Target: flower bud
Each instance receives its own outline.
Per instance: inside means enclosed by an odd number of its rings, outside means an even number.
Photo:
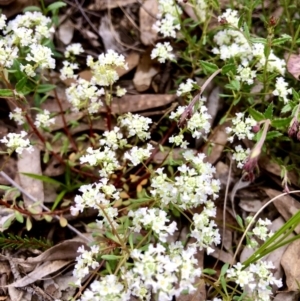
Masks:
[[[252,132],[255,133],[259,132],[260,129],[260,125],[258,124],[254,125],[252,128]]]
[[[297,132],[298,132],[299,128],[299,122],[297,120],[293,119],[288,130],[288,136],[291,138],[296,138],[296,136],[298,140],[299,140]]]

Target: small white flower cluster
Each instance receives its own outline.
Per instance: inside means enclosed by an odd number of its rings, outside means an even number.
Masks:
[[[100,176],[103,177],[107,177],[113,173],[116,170],[120,168],[120,165],[117,159],[115,151],[111,150],[109,147],[105,146],[103,150],[97,149],[93,150],[90,146],[86,151],[88,153],[84,156],[80,157],[80,160],[81,164],[86,163],[87,163],[92,166],[96,166],[97,165],[101,167],[100,172]]]
[[[252,232],[248,233],[249,238],[250,236],[249,246],[252,248],[254,248],[258,246],[258,241],[253,237],[255,236],[264,242],[274,234],[273,232],[268,229],[268,226],[272,224],[272,222],[268,219],[263,220],[260,218],[256,223],[254,229],[253,227]],[[254,217],[250,216],[246,218],[246,224],[248,224],[254,219],[252,218]]]
[[[100,145],[105,145],[112,149],[113,150],[122,149],[127,143],[127,139],[123,138],[123,134],[120,132],[120,128],[116,126],[115,126],[113,130],[109,131],[105,131],[103,134],[104,139],[100,139]]]
[[[195,245],[201,250],[205,248],[208,255],[215,250],[210,245],[218,245],[221,241],[221,237],[218,230],[217,225],[211,218],[216,217],[216,207],[212,201],[207,201],[203,210],[200,214],[195,213],[193,216],[193,226],[194,228],[191,233],[191,237],[195,237],[196,241]]]
[[[245,164],[248,157],[250,153],[250,149],[249,148],[245,149],[240,145],[236,145],[238,146],[235,146],[235,152],[233,154],[232,159],[236,161],[237,163],[237,167],[241,169],[244,165]]]
[[[81,78],[76,81],[76,83],[72,83],[70,87],[66,89],[65,93],[68,101],[72,104],[72,110],[76,112],[82,109],[86,109],[90,114],[94,114],[98,112],[99,108],[104,105],[103,104],[99,97],[105,94],[105,93],[103,88],[99,89],[93,84]]]
[[[208,6],[207,4],[207,0],[196,0],[195,3],[194,7],[196,15],[199,19],[199,21],[203,23],[206,19],[207,21],[207,10]]]
[[[75,43],[68,45],[64,53],[65,58],[71,58],[77,55],[81,55],[79,54],[84,53],[84,50],[81,44],[79,43]]]
[[[28,47],[25,53],[25,57],[26,61],[35,63],[32,66],[29,62],[25,66],[21,64],[21,71],[24,71],[28,76],[32,77],[36,75],[36,71],[38,68],[43,69],[51,69],[55,68],[55,61],[52,57],[52,52],[50,48],[41,44],[44,38],[49,38],[51,34],[55,30],[51,27],[51,20],[49,17],[45,17],[41,12],[27,12],[22,15],[19,15],[14,19],[5,24],[6,18],[3,14],[0,18],[0,26],[3,31],[4,35],[0,42],[0,64],[4,67],[8,68],[12,66],[13,62],[18,56],[20,47]]]
[[[128,133],[127,137],[131,137],[136,136],[141,140],[144,141],[148,139],[150,139],[149,126],[152,122],[150,118],[142,116],[137,114],[128,113],[121,116],[118,121],[120,127],[124,127],[127,129]]]
[[[258,123],[251,117],[244,118],[244,113],[236,113],[236,117],[232,119],[232,127],[227,127],[226,129],[226,133],[230,133],[233,135],[228,138],[228,141],[232,143],[234,139],[235,135],[239,140],[247,138],[252,141],[254,134],[252,130],[252,127],[256,125]]]
[[[177,38],[176,37],[176,31],[180,29],[180,25],[179,16],[182,12],[182,10],[179,5],[178,5],[172,0],[160,0],[158,1],[159,7],[159,12],[158,16],[159,20],[157,20],[153,27],[156,31],[163,35],[164,38],[169,37]]]
[[[15,151],[19,154],[22,154],[23,151],[26,150],[30,152],[33,151],[33,148],[31,144],[30,143],[29,139],[24,139],[24,137],[28,134],[24,131],[21,131],[20,134],[14,133],[10,133],[3,137],[0,141],[1,143],[5,144],[8,149],[8,153],[9,151],[11,153]]]
[[[195,84],[196,85],[197,83],[195,81],[189,78],[190,79],[187,79],[186,83],[181,83],[178,88],[177,91],[177,96],[181,96],[185,94],[190,93],[193,89]]]
[[[186,250],[179,241],[178,243],[169,245],[168,249],[158,243],[154,248],[153,244],[150,244],[147,251],[143,252],[137,249],[132,250],[131,257],[134,261],[132,269],[128,270],[122,268],[121,275],[123,282],[122,284],[115,275],[109,275],[102,277],[100,281],[95,280],[83,294],[80,301],[112,301],[110,300],[123,301],[130,300],[131,296],[137,297],[140,300],[150,300],[151,296],[151,292],[157,295],[158,300],[163,301],[168,301],[172,300],[174,296],[179,296],[181,292],[188,291],[188,293],[193,293],[196,289],[193,285],[196,278],[201,276],[201,270],[197,265],[197,260],[194,256],[196,255],[196,248],[190,245]]]
[[[259,260],[254,264],[250,264],[249,268],[246,270],[242,264],[238,263],[231,268],[227,270],[227,276],[242,288],[245,288],[245,293],[247,297],[251,298],[251,300],[270,301],[270,297],[272,294],[271,285],[275,285],[279,288],[282,287],[282,283],[281,279],[276,279],[270,271],[270,270],[275,268],[272,262],[262,261],[264,260]]]
[[[147,157],[148,159],[151,155],[151,151],[153,148],[153,146],[152,145],[148,143],[146,148],[140,147],[135,146],[131,148],[131,150],[125,153],[124,154],[124,159],[128,160],[135,166],[136,166],[146,159]]]
[[[74,70],[79,69],[79,67],[77,63],[72,63],[68,61],[63,61],[63,65],[64,65],[62,69],[60,69],[60,78],[63,80],[65,80],[69,78],[74,79],[76,79],[78,75],[76,75],[74,74]]]
[[[98,267],[99,266],[99,262],[95,260],[95,258],[99,253],[99,247],[97,246],[92,246],[90,251],[84,249],[84,246],[82,246],[78,248],[77,252],[82,254],[75,258],[77,262],[75,266],[73,271],[73,275],[77,278],[76,282],[77,286],[81,284],[81,280],[87,275],[89,274],[89,268],[94,269]]]
[[[180,175],[175,177],[174,181],[168,178],[166,174],[163,172],[163,168],[156,169],[156,175],[152,178],[151,183],[152,190],[151,194],[160,202],[162,207],[165,207],[172,203],[182,209],[185,210],[196,207],[207,202],[209,197],[216,199],[220,188],[220,181],[212,177],[215,172],[215,168],[209,163],[204,163],[205,154],[194,155],[192,151],[186,151],[183,155],[187,164],[183,164],[177,169],[180,171]]]
[[[9,117],[9,118],[13,120],[19,125],[23,125],[25,122],[25,117],[24,117],[22,109],[18,107],[16,107],[13,112],[10,112]]]
[[[151,59],[159,58],[158,59],[158,61],[161,63],[165,63],[167,59],[168,60],[174,60],[175,56],[172,52],[173,49],[169,42],[164,42],[163,44],[161,43],[157,43],[151,53]]]
[[[97,62],[90,56],[87,57],[87,64],[91,69],[93,76],[91,79],[91,83],[96,85],[105,86],[110,86],[118,80],[119,76],[115,68],[123,68],[127,70],[128,66],[125,60],[125,56],[117,54],[114,50],[109,49],[106,54],[99,54]]]
[[[290,88],[288,88],[288,83],[286,82],[285,81],[283,77],[280,77],[276,78],[275,90],[271,93],[276,96],[280,96],[281,101],[282,99],[285,104],[290,100],[287,98],[289,94],[292,94],[292,89]]]
[[[150,208],[152,209],[144,208],[140,208],[135,211],[129,211],[128,216],[132,218],[132,225],[131,229],[136,232],[140,232],[142,228],[149,230],[153,230],[156,235],[161,242],[166,242],[168,235],[172,235],[177,228],[176,222],[174,220],[171,224],[165,211],[158,208]],[[170,225],[165,225],[168,224]]]
[[[50,125],[55,123],[55,118],[51,118],[50,116],[50,112],[47,110],[43,110],[43,112],[36,115],[36,119],[34,123],[37,128],[41,127],[48,128]]]
[[[214,37],[214,42],[218,45],[211,51],[215,54],[219,55],[221,59],[225,61],[231,58],[237,59],[241,62],[237,69],[237,73],[236,79],[251,85],[256,75],[256,72],[262,70],[266,67],[268,72],[274,73],[274,71],[283,75],[285,73],[286,65],[285,60],[278,58],[271,49],[268,57],[265,56],[264,48],[264,44],[260,43],[254,43],[251,46],[243,34],[243,29],[238,27],[238,20],[239,22],[238,12],[230,9],[227,9],[222,15],[218,17],[219,22],[231,25],[234,28],[228,28],[217,33]],[[252,70],[250,66],[252,61],[256,62],[255,66],[256,70]]]
[[[207,107],[202,103],[203,99],[200,99],[199,105],[190,118],[188,116],[186,119],[186,130],[190,132],[193,138],[197,138],[198,139],[203,136],[206,136],[209,132],[211,128],[211,125],[209,121],[211,117],[207,112]],[[184,139],[182,133],[179,133],[179,135],[169,137],[169,142],[186,149],[188,143]],[[174,120],[179,121],[182,115],[189,106],[179,106],[176,111],[171,113],[169,118]]]

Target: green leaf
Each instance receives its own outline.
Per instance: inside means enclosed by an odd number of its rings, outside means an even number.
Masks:
[[[286,118],[276,118],[272,120],[271,125],[276,128],[283,128],[289,125],[291,121],[292,117],[288,117]]]
[[[272,40],[272,46],[274,46],[286,43],[287,41],[291,41],[292,40],[291,36],[286,36],[282,37]]]
[[[118,260],[124,258],[121,256],[114,255],[110,254],[112,255],[108,254],[104,254],[106,255],[103,255],[102,254],[101,259],[108,260]]]
[[[255,43],[266,44],[267,42],[267,40],[265,38],[253,37],[251,39],[250,37],[250,41],[253,43]]]
[[[50,91],[56,88],[56,85],[48,84],[43,84],[39,85],[36,91],[38,92],[36,93],[45,93]]]
[[[260,112],[252,108],[248,108],[248,111],[249,113],[252,117],[254,119],[257,121],[261,121],[265,119],[266,119],[264,115]]]
[[[0,89],[0,96],[3,97],[10,97],[14,95],[12,91],[13,90],[7,89]]]
[[[205,269],[204,270],[203,268],[202,273],[210,275],[212,275],[216,274],[216,271],[212,269],[207,268]]]
[[[240,89],[240,82],[237,80],[231,80],[230,83],[225,85],[226,88],[234,91],[239,91]]]
[[[264,113],[265,119],[272,119],[273,115],[273,107],[274,109],[273,103],[270,103],[265,112]]]
[[[16,220],[20,223],[23,223],[24,221],[24,217],[19,211],[15,211],[15,216]]]
[[[15,87],[18,93],[19,92],[23,92],[23,88],[24,88],[27,82],[27,78],[25,77],[24,77],[20,79],[17,83]]]
[[[63,228],[67,226],[68,225],[68,221],[67,220],[64,216],[60,216],[59,222],[61,227],[63,227]]]
[[[199,61],[200,65],[202,68],[205,74],[211,74],[217,70],[219,69],[217,65],[212,63],[201,60]]]
[[[23,10],[23,12],[32,11],[40,11],[41,13],[41,8],[37,6],[27,6],[29,7],[25,7]]]
[[[26,230],[29,231],[32,229],[32,223],[30,217],[27,217],[26,220]]]
[[[268,58],[270,54],[271,50],[271,48],[267,43],[264,48],[264,54],[266,58]]]
[[[47,12],[52,11],[58,10],[59,8],[67,6],[65,5],[67,4],[61,1],[56,1],[58,2],[55,2],[51,4],[47,7]]]
[[[61,186],[65,187],[66,186],[62,183],[58,181],[47,176],[40,175],[29,173],[22,173],[22,174],[34,179],[35,179],[48,183]]]
[[[269,131],[266,136],[266,140],[270,140],[275,138],[278,137],[282,136],[282,133],[281,133],[277,131]]]
[[[64,190],[60,192],[55,199],[54,203],[51,208],[51,211],[54,211],[65,195],[67,191],[65,190]]]
[[[223,66],[222,69],[222,74],[224,74],[224,75],[230,72],[233,72],[231,73],[236,74],[237,70],[236,69],[236,65],[234,64],[227,64]]]
[[[292,109],[292,107],[290,103],[288,103],[282,108],[281,113],[286,113],[291,111]]]

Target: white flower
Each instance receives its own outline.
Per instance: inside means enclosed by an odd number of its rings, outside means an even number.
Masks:
[[[150,138],[149,127],[149,125],[153,122],[150,118],[142,116],[137,114],[127,113],[122,116],[118,121],[120,125],[120,127],[126,127],[128,131],[128,137],[131,137],[136,136],[143,141]]]
[[[90,114],[94,114],[98,112],[99,109],[103,104],[100,99],[100,96],[104,95],[105,93],[103,88],[99,89],[96,86],[85,80],[80,78],[76,83],[72,83],[70,87],[66,91],[67,100],[72,104],[72,110],[76,112],[82,109],[87,109]]]
[[[1,14],[0,19],[0,30],[3,30],[6,25],[6,23],[7,17],[3,14]]]
[[[50,118],[50,112],[48,110],[44,110],[42,113],[38,113],[36,116],[36,119],[34,123],[36,127],[43,127],[48,128],[50,125],[55,123],[55,118]]]
[[[178,89],[177,92],[177,96],[182,96],[180,95],[186,94],[192,91],[193,87],[193,86],[197,84],[194,80],[190,79],[187,79],[186,83],[182,83],[180,84]]]
[[[7,147],[9,152],[11,152],[15,151],[19,154],[22,154],[23,150],[26,150],[30,152],[33,151],[33,147],[30,144],[30,143],[29,139],[22,139],[28,134],[24,131],[20,131],[22,132],[20,134],[12,133],[7,134],[4,138],[0,140],[0,142],[6,144]]]
[[[236,10],[228,9],[222,14],[222,15],[218,17],[218,22],[220,22],[225,19],[227,23],[235,27],[238,27],[238,20],[239,22],[238,12]]]
[[[233,135],[227,139],[232,143],[235,135],[240,140],[247,138],[250,140],[252,140],[254,136],[254,134],[252,131],[252,127],[256,125],[258,123],[251,117],[249,117],[245,118],[243,113],[236,113],[236,117],[232,119],[232,124],[233,124],[232,128],[228,127],[226,128],[226,132],[228,133],[232,133]]]
[[[18,48],[11,45],[4,40],[0,40],[0,65],[4,67],[9,68],[13,65],[13,61],[18,57]]]
[[[91,69],[93,76],[90,83],[96,84],[102,86],[107,86],[111,85],[119,79],[119,76],[116,70],[117,68],[121,68],[128,69],[128,65],[125,61],[125,56],[117,54],[114,50],[109,49],[106,54],[101,54],[98,56],[98,60],[94,62],[93,58],[90,56],[87,57],[87,64]]]
[[[288,83],[286,82],[285,81],[283,77],[278,77],[277,79],[276,77],[276,81],[275,88],[277,88],[273,91],[273,95],[278,96],[283,100],[285,104],[290,100],[287,98],[289,94],[292,94],[292,89],[290,88],[286,88],[288,87]]]
[[[238,76],[237,74],[236,79],[242,82],[246,82],[249,85],[253,84],[254,80],[253,80],[256,76],[256,71],[251,70],[251,68],[249,67],[245,67],[241,65],[239,65],[237,69]]]
[[[158,58],[158,61],[161,63],[165,63],[166,60],[173,60],[175,56],[173,55],[175,54],[171,53],[173,49],[169,42],[164,42],[163,44],[161,43],[157,43],[154,49],[152,50],[151,55],[151,59]]]
[[[131,161],[131,163],[135,166],[141,163],[144,159],[149,158],[151,154],[151,149],[152,151],[153,147],[151,144],[147,144],[147,148],[140,148],[136,146],[135,146],[129,151],[124,153],[124,159]]]
[[[36,74],[35,70],[33,66],[29,64],[26,64],[25,66],[21,64],[20,67],[21,71],[25,72],[28,75],[26,76],[32,77],[36,76]]]
[[[174,143],[176,146],[180,146],[182,148],[186,149],[189,143],[185,140],[184,141],[184,136],[181,132],[180,134],[173,136],[170,137],[169,140],[170,143]]]
[[[123,135],[120,131],[120,128],[118,127],[113,127],[115,128],[111,131],[105,131],[103,134],[104,138],[100,140],[100,145],[106,145],[112,149],[113,150],[115,150],[120,148],[122,149],[127,143],[127,141],[124,137],[123,139]]]
[[[245,149],[240,145],[236,145],[238,146],[235,146],[235,151],[232,156],[233,160],[237,161],[238,165],[236,166],[239,168],[243,168],[244,165],[250,153],[250,149],[249,148]]]
[[[178,19],[173,16],[170,14],[166,14],[163,19],[156,21],[156,22],[153,27],[156,31],[162,34],[164,38],[169,37],[176,38],[176,30],[180,30],[180,24],[178,23]]]
[[[32,44],[34,45],[30,45],[30,53],[27,54],[26,59],[28,61],[32,61],[36,63],[40,68],[45,69],[45,68],[54,69],[55,67],[55,60],[51,57],[52,53],[51,49],[45,46],[37,44]]]
[[[13,112],[10,112],[9,117],[9,118],[14,120],[18,125],[21,125],[25,123],[25,119],[23,115],[22,109],[18,107],[16,107]]]
[[[117,97],[121,97],[125,95],[127,91],[125,88],[120,88],[122,87],[118,86],[116,88],[116,93]]]
[[[65,58],[69,58],[76,55],[79,55],[84,52],[84,49],[83,49],[81,44],[79,43],[74,43],[68,46],[67,47],[65,52],[64,53]]]
[[[74,70],[79,68],[78,64],[74,63],[71,63],[67,61],[63,61],[63,65],[64,65],[62,69],[60,69],[60,73],[61,73],[60,77],[62,80],[66,80],[67,78],[71,78],[76,79],[77,77],[78,76],[74,74]]]

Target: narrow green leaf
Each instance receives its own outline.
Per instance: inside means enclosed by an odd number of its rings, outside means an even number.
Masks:
[[[37,93],[45,93],[50,91],[56,88],[56,85],[48,84],[42,84],[40,85],[39,85],[37,89]]]
[[[51,211],[54,211],[57,207],[65,195],[67,191],[65,190],[64,190],[60,192],[55,199],[54,204],[52,206]]]
[[[276,118],[272,120],[271,125],[276,128],[282,128],[286,127],[290,124],[292,117],[288,117],[286,118]]]
[[[116,260],[124,258],[121,256],[106,254],[104,255],[103,256],[102,254],[101,259],[108,260]]]
[[[278,137],[282,136],[282,133],[281,133],[277,131],[270,131],[267,133],[266,140],[270,140],[275,138]]]
[[[265,119],[266,119],[264,115],[260,112],[252,108],[248,108],[248,111],[249,113],[252,117],[254,119],[257,121],[261,121]]]
[[[37,6],[28,6],[24,8],[23,11],[23,12],[32,11],[37,11],[41,12],[41,8]]]
[[[25,86],[27,82],[27,78],[25,77],[24,77],[18,81],[15,87],[17,91],[18,92],[22,92],[24,87],[25,87]]]
[[[29,173],[22,173],[22,174],[34,179],[35,179],[48,183],[61,186],[65,187],[63,186],[66,186],[62,183],[58,181],[47,176],[40,175]]]
[[[225,85],[226,88],[231,90],[238,91],[240,90],[240,82],[237,80],[231,80],[229,84]]]
[[[234,64],[227,64],[223,66],[222,69],[222,74],[224,74],[224,75],[230,72],[233,72],[231,73],[236,74],[237,70],[236,69],[236,65]]]
[[[270,103],[265,112],[264,113],[265,119],[272,119],[273,117],[273,107],[274,109],[273,103]]]
[[[291,36],[285,36],[283,37],[277,38],[273,40],[272,41],[272,46],[274,46],[286,43],[287,41],[291,41],[292,40]]]
[[[292,109],[292,107],[290,103],[288,103],[282,108],[281,113],[286,113],[291,111]]]
[[[3,97],[11,97],[15,94],[13,94],[12,90],[8,89],[0,89],[0,96]]]
[[[253,37],[251,39],[250,37],[250,41],[253,43],[255,43],[266,44],[267,42],[267,40],[265,38]]]
[[[53,11],[58,10],[58,9],[66,6],[66,3],[65,3],[61,1],[56,1],[58,2],[55,2],[51,4],[47,7],[47,11]]]
[[[199,61],[200,65],[202,68],[205,74],[211,74],[217,70],[219,69],[217,65],[213,63],[208,62],[201,60]]]

